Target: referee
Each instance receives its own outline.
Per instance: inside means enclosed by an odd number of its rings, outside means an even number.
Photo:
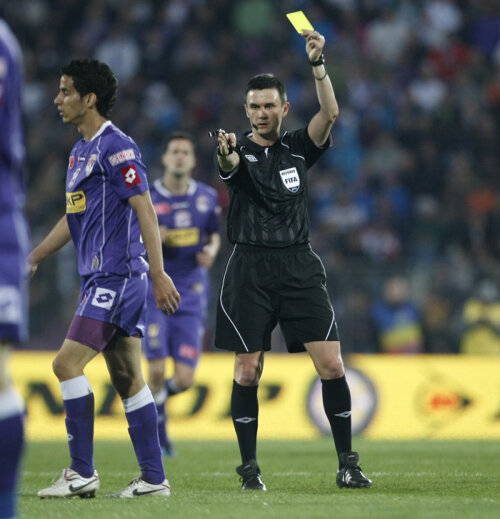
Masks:
[[[257,389],[263,369],[264,352],[271,349],[271,331],[279,322],[289,352],[308,352],[322,381],[324,409],[331,425],[339,462],[336,482],[339,487],[361,488],[373,485],[358,465],[358,454],[351,449],[351,398],[345,376],[334,312],[327,292],[325,271],[320,259],[309,246],[309,225],[307,193],[307,171],[332,144],[330,130],[338,114],[338,107],[332,85],[324,65],[323,48],[326,40],[318,32],[305,30],[306,49],[313,73],[320,109],[305,128],[280,135],[281,125],[290,108],[283,83],[270,73],[253,77],[246,87],[245,110],[252,129],[237,140],[235,134],[219,130],[217,156],[220,175],[229,190],[228,238],[234,245],[223,276],[218,305],[215,343],[217,347],[236,352],[231,407],[231,412],[243,463],[236,470],[241,478],[243,490],[266,490],[256,458],[258,415]]]

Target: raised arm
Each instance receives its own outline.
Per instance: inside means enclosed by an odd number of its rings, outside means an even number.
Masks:
[[[308,126],[308,133],[314,143],[318,146],[323,145],[326,141],[339,112],[338,106],[330,79],[324,64],[323,50],[325,42],[325,38],[316,31],[303,30],[302,33],[306,40],[306,51],[312,65],[312,69],[318,98],[320,106],[319,112],[313,116]]]
[[[40,244],[32,250],[29,259],[31,271],[31,275],[33,276],[37,270],[39,263],[54,253],[71,240],[71,236],[68,224],[67,223],[66,215],[64,215],[56,224],[53,228]]]
[[[157,217],[148,190],[140,194],[129,197],[129,203],[137,215],[141,233],[148,257],[155,300],[158,308],[167,314],[174,313],[177,308],[180,301],[180,296],[171,278],[164,272],[163,265],[163,257]]]

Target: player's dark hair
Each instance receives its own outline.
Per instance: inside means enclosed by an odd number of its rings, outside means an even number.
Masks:
[[[78,60],[73,60],[68,64],[62,67],[61,73],[71,77],[75,88],[81,97],[93,92],[97,97],[96,107],[100,115],[106,118],[109,118],[117,97],[118,81],[114,73],[108,65],[99,61],[90,59],[82,59]]]
[[[194,150],[195,144],[194,137],[189,133],[185,131],[175,131],[168,134],[168,135],[165,141],[164,150],[166,150],[170,142],[177,139],[185,140],[189,141],[192,145]]]
[[[285,104],[287,101],[287,96],[285,86],[281,81],[272,74],[260,74],[253,77],[248,81],[245,93],[245,103],[247,96],[248,92],[252,90],[275,89],[277,90],[282,104]]]

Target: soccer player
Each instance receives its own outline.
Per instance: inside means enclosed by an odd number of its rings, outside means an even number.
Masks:
[[[289,353],[307,350],[322,381],[324,409],[330,422],[339,461],[336,483],[340,487],[360,488],[372,486],[358,465],[358,455],[351,447],[351,398],[345,376],[334,312],[327,292],[325,271],[320,259],[312,250],[309,243],[309,223],[307,201],[307,171],[332,144],[330,130],[338,114],[338,105],[324,64],[323,49],[326,40],[318,32],[303,30],[307,54],[311,65],[320,108],[305,128],[280,135],[281,124],[289,109],[284,84],[273,75],[265,74],[253,77],[246,87],[245,108],[252,129],[237,141],[235,134],[219,130],[217,158],[220,174],[230,193],[230,205],[228,217],[228,236],[234,247],[223,276],[217,314],[216,347],[236,351],[231,411],[243,463],[236,469],[242,480],[242,489],[266,490],[256,458],[256,442],[258,422],[258,406],[257,391],[263,368],[264,351],[269,350],[271,331],[279,322]]]
[[[175,314],[167,316],[155,308],[152,292],[148,292],[147,332],[143,342],[143,349],[148,362],[148,384],[153,394],[158,414],[158,429],[160,444],[164,456],[173,456],[175,452],[166,432],[166,419],[165,404],[167,397],[183,392],[192,386],[204,336],[206,311],[209,292],[208,270],[213,264],[220,246],[220,236],[218,232],[218,215],[220,211],[216,190],[192,178],[192,172],[196,164],[193,138],[188,133],[176,132],[169,136],[162,158],[164,169],[163,179],[155,181],[151,189],[151,196],[158,218],[163,246],[164,268],[171,276],[181,296],[179,308]],[[165,381],[165,360],[168,356],[174,360],[174,374]]]
[[[24,191],[22,172],[25,151],[22,127],[22,59],[20,47],[15,37],[4,20],[0,19],[0,282],[0,518],[14,518],[16,514],[16,503],[15,492],[24,436],[23,419],[24,403],[13,386],[8,367],[11,346],[27,339],[27,300],[23,282],[27,272],[27,259],[29,248],[27,227],[23,211]]]
[[[31,255],[32,271],[36,270],[40,262],[72,239],[77,252],[81,286],[80,302],[63,343],[53,363],[53,370],[59,380],[65,408],[71,465],[54,484],[38,492],[39,497],[94,496],[99,487],[99,477],[94,467],[93,451],[94,398],[91,386],[84,373],[85,366],[100,352],[104,355],[112,383],[122,399],[133,445],[142,474],[115,496],[127,498],[139,496],[169,496],[170,488],[164,472],[157,432],[157,415],[152,395],[143,378],[141,362],[141,337],[145,330],[145,321],[148,263],[144,257],[147,252],[156,305],[167,314],[176,311],[180,297],[170,277],[164,272],[157,218],[150,197],[145,169],[137,145],[108,119],[116,98],[117,81],[113,72],[106,64],[93,60],[75,60],[62,68],[58,94],[54,101],[64,123],[75,125],[82,137],[71,151],[66,178],[66,213]]]

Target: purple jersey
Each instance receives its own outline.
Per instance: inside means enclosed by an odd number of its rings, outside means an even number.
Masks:
[[[22,108],[21,104],[22,82],[22,62],[20,49],[16,39],[5,22],[0,19],[0,227],[0,341],[21,342],[27,339],[27,287],[24,282],[27,274],[27,257],[29,250],[28,230],[22,208],[24,201],[24,186],[22,176],[24,153],[24,143],[22,131]]]
[[[0,212],[9,211],[22,208],[24,201],[24,189],[22,175],[22,171],[25,151],[22,130],[22,104],[21,100],[22,86],[22,58],[20,49],[17,41],[6,23],[0,18],[0,187]]]
[[[141,160],[139,149],[133,140],[122,132],[108,120],[101,127],[95,136],[88,142],[82,139],[76,143],[70,155],[66,184],[66,215],[72,238],[78,253],[78,268],[81,276],[109,273],[127,277],[148,271],[148,265],[145,259],[145,249],[141,238],[138,219],[128,202],[129,198],[148,190],[148,186],[145,167]]]
[[[158,218],[159,224],[168,228],[167,241],[163,247],[164,269],[172,278],[177,287],[191,286],[195,283],[205,283],[207,274],[205,268],[198,265],[196,258],[196,252],[200,251],[207,242],[208,235],[218,232],[218,215],[220,211],[217,192],[212,188],[191,178],[187,194],[183,195],[175,195],[166,189],[160,180],[155,181],[151,190],[151,196]]]

